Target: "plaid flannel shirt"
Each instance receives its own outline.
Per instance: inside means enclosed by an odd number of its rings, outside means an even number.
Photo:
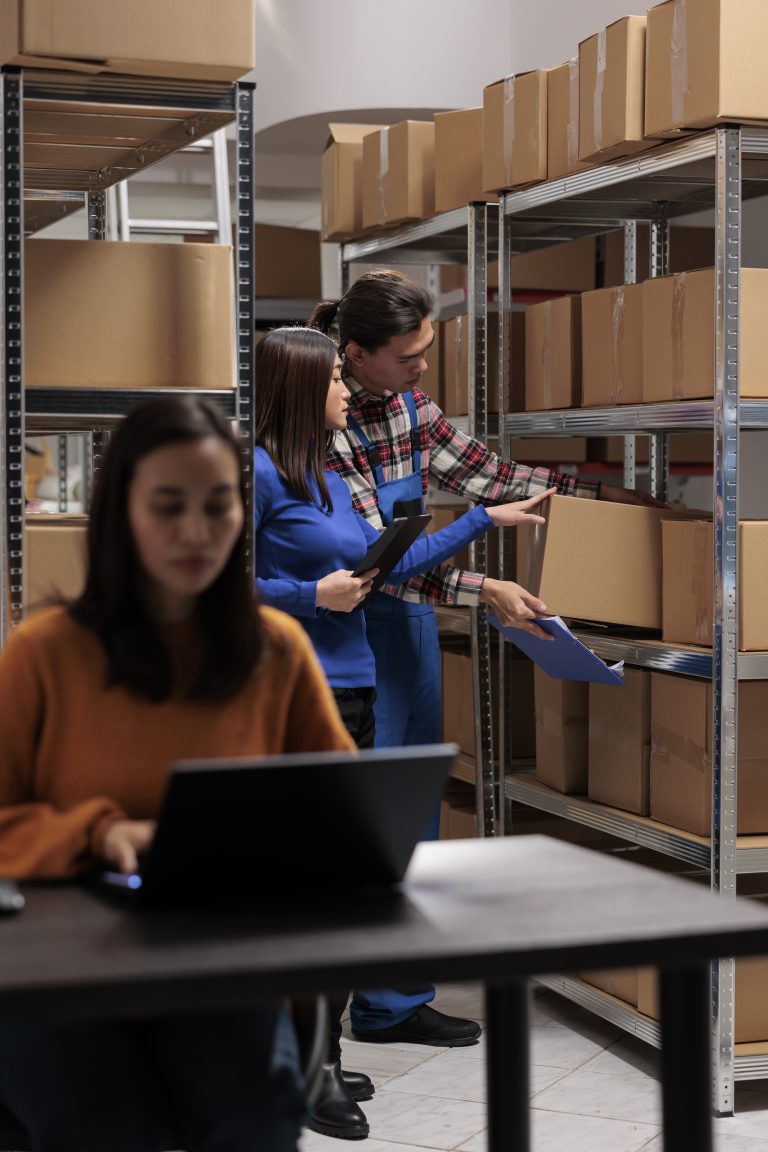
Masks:
[[[596,497],[598,487],[544,468],[532,469],[511,461],[504,461],[481,442],[458,431],[424,393],[414,390],[417,419],[416,443],[421,452],[422,491],[425,498],[430,479],[442,489],[472,501],[490,505],[526,498],[554,486],[563,494]],[[385,481],[397,479],[413,473],[410,418],[403,398],[394,392],[381,397],[373,396],[348,376],[346,382],[350,392],[349,411],[373,445],[378,448]],[[388,593],[411,601],[454,606],[477,605],[484,575],[443,564],[401,586],[385,586]],[[354,507],[380,531],[384,526],[378,508],[375,479],[365,449],[350,428],[337,434],[327,462],[348,483]]]

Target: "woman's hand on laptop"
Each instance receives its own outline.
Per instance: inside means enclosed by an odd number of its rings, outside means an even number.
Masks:
[[[106,861],[115,866],[118,871],[128,874],[138,871],[138,854],[146,850],[150,845],[155,833],[156,822],[147,820],[141,821],[121,820],[111,825],[105,835],[102,846],[102,854]]]

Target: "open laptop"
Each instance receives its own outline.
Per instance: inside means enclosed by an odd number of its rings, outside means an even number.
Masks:
[[[403,878],[415,846],[423,836],[439,802],[446,777],[459,749],[454,745],[429,745],[356,752],[301,753],[249,759],[183,760],[172,765],[154,839],[138,874],[104,873],[102,879],[107,886],[141,906],[253,904],[319,890],[390,889]]]

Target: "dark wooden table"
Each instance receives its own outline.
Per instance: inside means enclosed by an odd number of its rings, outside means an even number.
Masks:
[[[522,1152],[529,1147],[528,1044],[528,981],[536,975],[605,967],[648,965],[661,968],[663,1045],[662,1068],[666,1152],[711,1152],[709,983],[708,962],[712,957],[768,953],[768,912],[752,902],[722,898],[686,881],[549,838],[536,836],[420,844],[400,897],[362,900],[325,893],[251,912],[135,912],[112,905],[79,886],[28,886],[26,912],[0,923],[0,1021],[162,1014],[245,1005],[260,997],[425,981],[482,981],[486,987],[487,1013],[489,1150]]]

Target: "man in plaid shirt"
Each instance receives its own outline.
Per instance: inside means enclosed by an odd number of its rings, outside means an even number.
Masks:
[[[338,303],[319,304],[309,323],[326,332],[337,329],[349,392],[347,429],[337,434],[327,461],[347,482],[355,508],[380,530],[395,516],[421,512],[430,480],[442,489],[475,502],[493,504],[528,497],[552,487],[566,495],[632,502],[644,501],[642,494],[582,482],[544,468],[532,469],[496,456],[481,442],[458,431],[418,387],[435,334],[429,318],[434,303],[430,293],[419,284],[397,272],[384,269],[361,276]],[[534,620],[547,606],[513,581],[501,581],[445,564],[407,584],[378,593],[365,608],[368,639],[376,657],[376,747],[432,743],[441,739],[440,651],[433,605],[485,605],[503,623],[543,635]],[[428,1007],[434,987],[398,991],[384,989],[354,994],[351,1011],[353,1032],[359,1039],[455,1046],[475,1043],[481,1030],[475,1022],[447,1016]]]

